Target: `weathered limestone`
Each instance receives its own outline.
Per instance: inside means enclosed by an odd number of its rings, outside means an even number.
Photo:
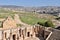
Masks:
[[[0,40],[2,40],[2,36],[3,38],[2,34],[3,36],[1,29],[0,31]]]
[[[16,22],[18,22],[16,20],[18,19],[13,19],[9,16],[6,20],[4,20],[2,25],[4,26],[1,28],[0,29],[0,40],[24,40],[28,38],[37,38],[36,35],[37,33],[38,35],[39,27],[37,26],[38,27],[34,26],[25,26],[28,24],[23,23],[21,23],[25,25],[23,25],[18,27]],[[18,17],[16,18],[20,18],[16,15],[14,15]]]
[[[23,27],[16,27],[18,28],[6,29],[8,30],[4,29],[6,30],[1,30],[0,33],[0,39],[3,40],[1,39],[6,40],[15,40],[13,39],[18,40],[23,40],[29,37],[36,37],[35,34],[34,30],[33,29],[35,28],[31,27],[27,27],[21,28]],[[2,34],[2,32],[3,32],[3,33]],[[3,37],[2,38],[2,36],[3,36]],[[14,38],[14,36],[15,36],[15,37]]]
[[[4,19],[3,25],[3,29],[8,29],[17,27],[16,22],[9,16],[5,21]]]

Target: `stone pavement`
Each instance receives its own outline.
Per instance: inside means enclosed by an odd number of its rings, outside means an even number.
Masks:
[[[39,38],[35,37],[29,37],[24,40],[41,40]]]

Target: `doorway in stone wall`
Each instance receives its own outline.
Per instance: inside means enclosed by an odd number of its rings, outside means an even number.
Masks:
[[[13,38],[13,40],[16,40],[16,35],[14,33]]]
[[[31,36],[30,35],[30,32],[27,32],[27,37]]]

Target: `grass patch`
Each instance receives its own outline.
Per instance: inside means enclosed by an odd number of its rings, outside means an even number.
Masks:
[[[21,21],[22,21],[28,24],[33,25],[37,23],[38,22],[42,22],[43,24],[46,20],[47,22],[47,20],[40,18],[37,17],[32,15],[24,15],[26,16],[22,16],[20,17]]]

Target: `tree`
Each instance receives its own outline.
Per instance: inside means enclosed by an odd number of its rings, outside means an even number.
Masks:
[[[47,21],[46,23],[45,21],[45,26],[48,27],[53,27],[54,26],[52,22],[51,21]]]
[[[53,23],[49,20],[43,23],[39,22],[37,24],[47,27],[54,27]]]

